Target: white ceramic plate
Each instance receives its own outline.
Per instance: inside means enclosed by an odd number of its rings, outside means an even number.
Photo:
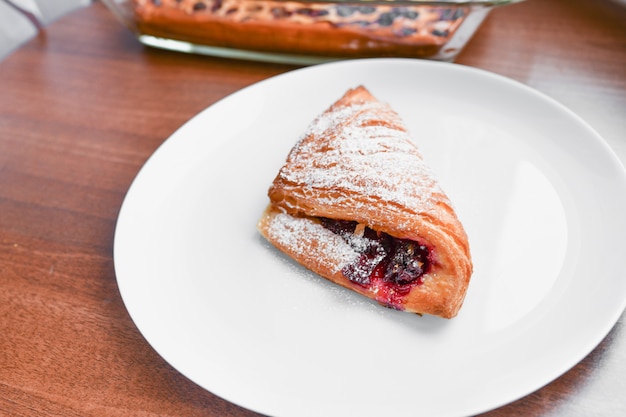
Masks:
[[[626,228],[626,172],[602,139],[577,116],[547,97],[519,83],[483,71],[452,64],[396,59],[344,61],[301,69],[261,82],[227,97],[194,117],[164,143],[140,171],[124,202],[117,226],[114,253],[119,288],[130,314],[145,338],[172,366],[204,388],[232,402],[267,415],[283,417],[334,416],[458,416],[475,414],[506,404],[547,384],[581,360],[603,339],[624,310],[626,299],[622,249]],[[305,271],[268,245],[254,229],[267,201],[266,190],[287,154],[308,123],[348,89],[362,83],[380,99],[391,104],[406,121],[428,161],[451,198],[470,238],[475,269],[464,307],[456,319],[446,320],[388,310]]]

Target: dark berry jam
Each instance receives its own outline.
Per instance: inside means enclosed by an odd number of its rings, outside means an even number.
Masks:
[[[368,227],[361,226],[360,231],[357,222],[320,218],[322,225],[329,230],[340,236],[356,251],[360,254],[356,261],[345,266],[342,270],[343,275],[352,282],[365,287],[375,284],[380,294],[379,301],[386,303],[391,307],[398,307],[403,296],[407,294],[413,286],[421,284],[423,275],[429,272],[432,264],[430,251],[427,246],[411,240],[395,238],[385,233],[379,233]]]

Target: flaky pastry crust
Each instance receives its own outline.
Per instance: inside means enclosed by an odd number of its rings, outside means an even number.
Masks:
[[[268,191],[270,203],[258,223],[258,229],[269,242],[302,265],[331,281],[375,300],[383,305],[406,311],[449,318],[456,316],[463,303],[473,269],[467,235],[448,198],[427,166],[399,116],[390,106],[377,100],[366,88],[361,86],[350,90],[315,120],[291,151]],[[378,285],[363,285],[348,278],[342,270],[359,255],[346,242],[323,226],[320,219],[348,220],[398,239],[414,241],[429,248],[431,264],[418,285],[394,289],[393,285],[384,291]]]

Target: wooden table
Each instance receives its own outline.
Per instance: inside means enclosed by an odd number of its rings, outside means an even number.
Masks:
[[[142,337],[128,315],[117,288],[112,255],[114,229],[120,205],[136,173],[154,150],[174,131],[197,112],[245,86],[294,68],[284,65],[247,62],[179,54],[143,47],[99,2],[59,20],[0,63],[0,416],[250,416],[257,415],[219,398],[190,382],[165,362]],[[626,8],[608,0],[533,0],[494,11],[457,61],[517,79],[557,99],[591,124],[626,162]],[[626,330],[623,316],[606,338],[586,359],[552,383],[525,398],[485,415],[493,416],[618,416],[626,410]]]

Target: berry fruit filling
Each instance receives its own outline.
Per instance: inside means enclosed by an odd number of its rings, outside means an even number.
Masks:
[[[399,302],[402,295],[407,293],[413,286],[421,284],[423,275],[429,272],[432,264],[430,251],[428,247],[411,240],[395,238],[385,233],[379,233],[370,228],[353,221],[336,220],[325,218],[320,218],[322,225],[329,230],[340,236],[356,251],[360,254],[356,261],[345,266],[342,270],[343,275],[351,281],[365,287],[375,285],[380,293],[380,300],[392,306],[399,306]]]

